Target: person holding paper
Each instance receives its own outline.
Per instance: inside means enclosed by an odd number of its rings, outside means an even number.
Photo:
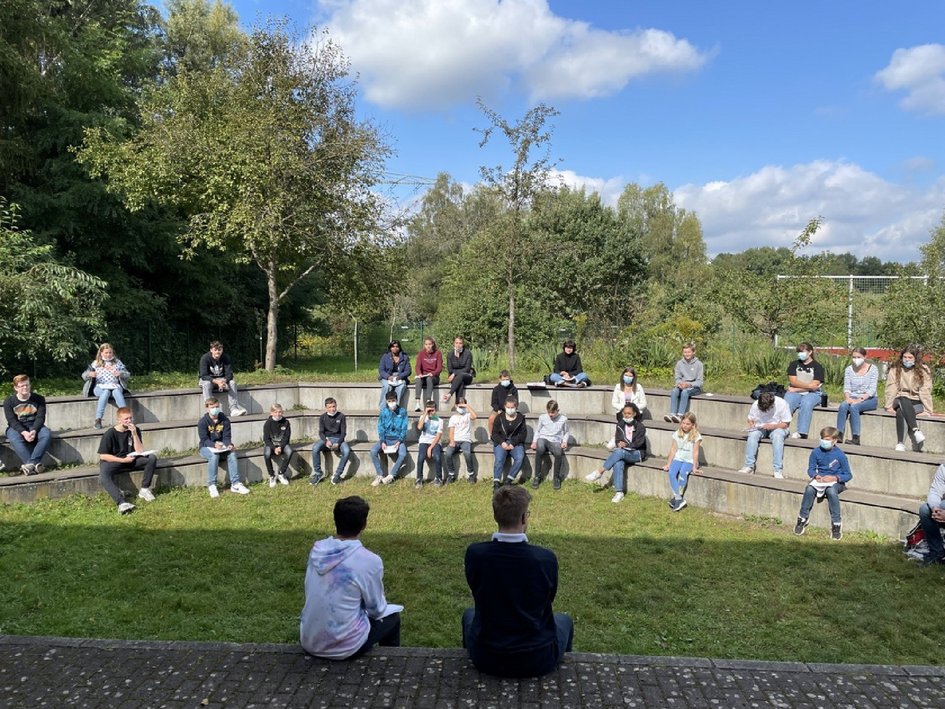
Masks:
[[[155,498],[151,487],[157,460],[154,452],[145,450],[140,433],[134,422],[131,410],[127,407],[120,407],[116,413],[116,425],[110,428],[103,434],[98,451],[100,463],[100,480],[103,487],[114,501],[120,514],[126,514],[135,509],[135,505],[126,501],[114,478],[117,474],[139,470],[144,471],[141,487],[137,495],[141,499],[151,503]]]
[[[304,586],[305,600],[300,619],[300,642],[305,652],[320,658],[336,660],[355,659],[377,644],[383,647],[400,647],[401,606],[386,603],[383,581],[383,563],[380,557],[363,546],[361,536],[367,525],[370,504],[358,495],[337,500],[333,512],[336,535],[315,542],[308,557]]]
[[[852,475],[847,458],[837,445],[841,436],[835,427],[825,427],[820,432],[820,445],[813,449],[809,457],[808,474],[810,481],[805,489],[799,514],[794,530],[795,535],[803,535],[808,525],[810,513],[816,498],[826,496],[831,519],[831,538],[836,541],[842,540],[841,512],[839,494],[843,492]]]
[[[379,406],[383,406],[389,391],[393,391],[396,395],[396,400],[400,403],[411,374],[411,367],[409,357],[402,352],[402,346],[399,340],[392,340],[387,347],[387,352],[381,357],[378,370],[379,378],[382,384]]]
[[[251,491],[241,482],[235,450],[231,435],[231,422],[222,411],[218,398],[210,397],[205,402],[207,412],[198,422],[199,453],[207,462],[208,492],[211,498],[219,498],[217,483],[217,464],[225,459],[232,492],[245,495]]]
[[[408,418],[406,410],[398,404],[398,396],[394,390],[387,391],[385,406],[381,409],[377,425],[377,429],[379,440],[371,449],[370,454],[377,474],[371,486],[393,483],[397,479],[399,472],[407,457],[407,449],[405,441],[408,427]],[[387,455],[396,455],[396,460],[385,477],[381,464],[380,456],[382,452]]]

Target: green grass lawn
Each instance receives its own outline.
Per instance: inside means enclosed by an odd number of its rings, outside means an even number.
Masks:
[[[122,518],[105,495],[0,507],[0,634],[270,642],[296,642],[306,555],[314,540],[330,534],[332,502],[342,495],[361,494],[373,504],[364,543],[384,558],[388,600],[405,604],[403,643],[415,646],[458,647],[460,614],[471,601],[463,576],[463,551],[470,542],[487,538],[493,529],[488,485],[416,489],[409,482],[374,490],[367,479],[313,489],[303,481],[274,489],[257,485],[248,498],[228,493],[212,501],[203,489],[175,489]],[[943,569],[920,569],[904,558],[898,546],[869,535],[849,534],[839,543],[828,541],[826,531],[813,529],[800,539],[773,521],[727,519],[692,507],[673,515],[663,501],[629,496],[621,506],[610,503],[611,494],[571,481],[558,494],[544,487],[534,495],[530,541],[553,548],[560,560],[560,587],[555,607],[574,616],[576,651],[837,662],[942,664],[945,648],[931,628],[939,614]]]

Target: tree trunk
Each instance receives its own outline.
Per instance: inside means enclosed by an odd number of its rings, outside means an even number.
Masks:
[[[279,297],[276,280],[276,267],[275,263],[270,263],[266,271],[269,302],[267,318],[267,334],[265,360],[265,370],[273,372],[276,363],[277,341],[277,332],[279,305]]]

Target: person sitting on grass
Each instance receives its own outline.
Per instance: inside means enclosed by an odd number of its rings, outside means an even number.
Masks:
[[[524,444],[527,436],[527,430],[525,418],[517,409],[517,400],[513,397],[507,397],[504,407],[504,414],[497,417],[494,423],[491,438],[494,455],[493,489],[497,489],[502,482],[504,466],[507,458],[511,457],[512,461],[508,475],[505,479],[506,484],[517,483],[521,478],[521,471],[525,456]]]
[[[45,468],[42,461],[51,440],[51,431],[45,426],[46,408],[45,398],[32,391],[29,375],[21,374],[13,378],[14,394],[6,398],[3,406],[7,424],[6,438],[22,463],[20,470],[23,475],[44,473]]]
[[[310,483],[315,486],[322,480],[321,451],[336,451],[340,454],[338,463],[334,474],[331,479],[331,484],[336,485],[340,483],[347,462],[351,453],[350,445],[345,441],[346,435],[346,415],[338,411],[337,402],[333,397],[329,397],[324,400],[325,411],[319,418],[319,438],[312,446],[312,463],[313,471],[310,477]]]
[[[758,449],[762,438],[770,438],[772,446],[773,466],[773,478],[783,478],[783,456],[784,444],[792,419],[791,412],[786,402],[772,392],[766,391],[761,393],[757,401],[753,402],[749,412],[747,421],[748,433],[745,450],[744,465],[738,472],[742,474],[754,474]]]
[[[363,546],[361,536],[367,525],[369,505],[361,496],[341,498],[335,503],[333,513],[336,535],[315,542],[308,556],[304,585],[304,604],[300,618],[300,643],[307,653],[320,658],[335,660],[355,659],[368,651],[376,644],[385,647],[400,647],[401,606],[387,604],[383,581],[383,563],[380,557]]]
[[[682,357],[676,362],[674,370],[674,386],[671,392],[670,401],[670,413],[663,417],[665,422],[679,423],[683,415],[689,411],[689,400],[701,394],[704,381],[704,367],[702,362],[696,357],[694,344],[688,343],[682,347]]]
[[[114,478],[121,473],[129,473],[135,470],[143,470],[144,474],[138,494],[139,498],[148,502],[154,501],[155,497],[151,488],[157,460],[154,453],[145,451],[140,433],[134,422],[131,410],[127,407],[120,407],[116,412],[116,425],[106,430],[102,436],[98,450],[100,465],[100,482],[117,506],[119,514],[125,514],[135,510],[135,505],[126,501]]]
[[[471,544],[466,550],[464,564],[466,579],[476,605],[464,611],[462,618],[462,643],[475,667],[482,672],[503,677],[534,677],[549,673],[559,665],[565,653],[572,650],[574,627],[569,615],[554,612],[552,606],[558,587],[558,559],[551,550],[530,544],[526,535],[530,517],[529,511],[530,495],[523,487],[503,487],[494,492],[492,501],[493,513],[498,529],[491,541]]]
[[[425,402],[424,410],[417,423],[417,427],[420,432],[417,460],[416,483],[417,488],[422,487],[424,480],[424,465],[429,460],[434,470],[434,483],[437,487],[442,485],[442,449],[440,443],[443,431],[443,421],[436,412],[436,401],[431,399]]]
[[[280,403],[275,403],[271,406],[269,419],[264,423],[263,439],[264,443],[264,461],[268,474],[270,488],[276,487],[277,482],[286,485],[290,484],[286,476],[294,450],[290,444],[291,434],[291,423],[285,418],[283,408]],[[273,456],[283,458],[277,474],[274,470],[272,460]]]
[[[477,414],[468,403],[465,397],[458,397],[456,401],[455,412],[448,421],[448,445],[444,453],[443,463],[446,471],[446,483],[456,482],[458,478],[458,467],[454,458],[461,450],[466,463],[467,482],[474,484],[478,480],[474,467],[474,458],[472,454],[472,437],[471,422],[477,418]]]
[[[647,451],[646,436],[646,429],[640,417],[640,412],[636,405],[631,403],[623,408],[621,420],[617,423],[615,433],[615,447],[601,467],[585,477],[587,482],[596,482],[602,486],[607,485],[603,474],[608,470],[612,470],[615,494],[611,501],[618,504],[624,499],[626,491],[626,482],[625,469],[627,465],[632,465],[645,459]]]
[[[235,448],[232,439],[230,421],[222,411],[218,398],[210,397],[205,402],[206,414],[198,421],[199,454],[207,460],[207,477],[208,491],[211,498],[219,498],[217,483],[217,465],[225,458],[232,493],[245,495],[251,491],[241,482]]]
[[[567,449],[570,434],[567,417],[559,412],[558,403],[554,400],[550,400],[546,405],[546,413],[540,415],[530,448],[535,452],[535,460],[532,483],[532,487],[538,489],[543,479],[541,475],[542,460],[546,452],[553,457],[553,489],[559,490],[563,481],[562,472],[564,456]]]
[[[674,496],[669,500],[669,506],[674,511],[679,511],[687,506],[684,496],[688,482],[688,478],[691,473],[699,474],[699,456],[702,437],[698,430],[696,416],[691,412],[686,412],[681,417],[677,431],[673,433],[671,445],[666,464],[662,468],[668,472],[669,482]]]
[[[385,405],[380,412],[377,425],[378,440],[371,449],[370,454],[377,475],[371,484],[374,488],[380,485],[393,483],[397,478],[400,470],[407,457],[406,439],[408,424],[408,418],[406,410],[399,405],[397,393],[392,390],[387,392]],[[385,477],[381,464],[380,455],[382,451],[386,455],[395,454],[397,459]]]
[[[491,413],[487,421],[487,435],[491,437],[493,425],[495,420],[504,410],[506,399],[510,397],[518,399],[518,390],[508,370],[501,370],[499,382],[492,390],[490,403]]]
[[[945,525],[945,464],[940,464],[936,470],[925,501],[919,508],[919,520],[928,547],[928,551],[921,563],[926,566],[945,564],[945,543],[943,543],[942,530]]]
[[[244,415],[248,412],[239,405],[237,386],[234,377],[232,364],[222,345],[219,341],[212,341],[209,351],[202,356],[199,363],[199,382],[204,400],[211,398],[214,392],[226,392],[230,409],[230,417],[236,417]]]
[[[549,376],[549,382],[558,387],[567,386],[586,387],[589,379],[583,369],[580,356],[576,351],[576,346],[574,340],[567,340],[562,345],[562,351],[556,356],[553,366],[554,371]]]
[[[812,450],[809,459],[807,473],[810,480],[804,492],[798,518],[794,530],[795,535],[803,535],[808,525],[810,513],[816,498],[826,497],[831,519],[831,539],[838,541],[842,538],[841,510],[839,496],[844,490],[852,475],[847,458],[837,445],[841,439],[839,433],[835,427],[825,427],[820,432],[820,445]]]

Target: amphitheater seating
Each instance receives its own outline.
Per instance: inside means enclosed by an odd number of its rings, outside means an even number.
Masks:
[[[771,477],[771,447],[762,443],[755,476],[736,473],[743,460],[745,419],[750,402],[748,397],[704,395],[692,401],[703,435],[702,476],[692,478],[687,498],[691,504],[727,514],[776,518],[793,523],[806,481],[806,464],[813,440],[788,440],[785,449],[784,481]],[[941,456],[931,453],[895,453],[895,426],[889,415],[881,412],[864,415],[862,437],[867,446],[844,446],[854,472],[853,483],[843,495],[845,529],[868,530],[890,537],[901,537],[915,522],[918,503],[925,495]],[[234,442],[243,449],[238,453],[242,475],[253,482],[265,477],[261,445],[262,424],[272,403],[279,400],[293,423],[293,441],[311,441],[315,436],[324,398],[334,396],[348,417],[348,436],[355,452],[346,475],[373,475],[368,451],[374,439],[378,390],[374,384],[301,383],[240,388],[240,401],[250,414],[232,420]],[[51,470],[36,476],[0,475],[0,502],[26,502],[76,493],[95,494],[102,492],[97,477],[97,449],[101,432],[90,428],[95,402],[84,397],[49,397],[47,421],[54,434],[48,455]],[[146,447],[163,451],[158,468],[158,487],[205,484],[205,461],[196,454],[196,420],[204,412],[198,389],[143,393],[130,398],[130,404],[143,431]],[[607,453],[602,443],[610,437],[614,423],[609,387],[593,387],[583,390],[531,388],[520,387],[520,408],[527,417],[530,434],[548,399],[555,398],[569,418],[574,440],[564,470],[572,478],[580,478],[598,466]],[[666,497],[670,494],[662,467],[675,425],[660,420],[668,405],[668,391],[648,391],[650,418],[646,421],[651,458],[635,467],[629,478],[629,489],[643,495]],[[466,394],[480,418],[474,428],[480,488],[487,489],[493,465],[485,428],[491,385],[473,385]],[[927,450],[945,451],[945,420],[924,420]],[[836,407],[816,410],[811,433],[835,423]],[[310,471],[311,455],[303,444],[302,455],[293,458],[293,475],[305,478]],[[18,462],[7,446],[1,447],[0,459],[5,469],[18,469]],[[817,505],[811,520],[813,526],[828,526],[826,505]],[[528,454],[524,472],[530,478],[533,456]],[[415,474],[412,459],[403,471],[409,478]],[[414,443],[418,434],[412,425],[408,441]],[[412,423],[417,418],[409,406]]]

